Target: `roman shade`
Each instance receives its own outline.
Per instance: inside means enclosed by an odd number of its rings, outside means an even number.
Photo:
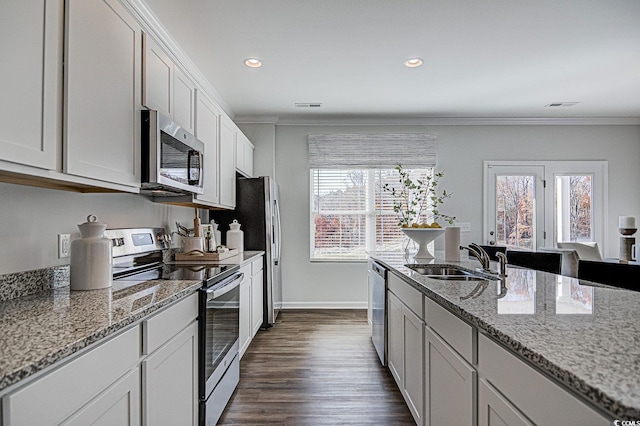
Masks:
[[[405,168],[417,168],[421,169],[435,167],[436,161],[436,134],[430,134],[419,133],[415,134],[336,134],[308,135],[309,153],[309,169],[391,169],[400,164]]]

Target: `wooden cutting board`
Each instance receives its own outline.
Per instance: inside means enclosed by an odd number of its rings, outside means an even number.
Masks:
[[[197,251],[198,252],[182,253],[175,253],[175,261],[217,261],[232,257],[240,253],[239,252],[238,249],[232,249],[228,251],[223,253],[208,253]]]

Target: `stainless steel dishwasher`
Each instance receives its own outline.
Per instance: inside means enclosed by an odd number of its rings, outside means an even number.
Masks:
[[[383,366],[387,364],[387,353],[386,342],[387,336],[386,325],[387,321],[386,306],[387,269],[376,261],[369,260],[369,270],[371,275],[372,289],[372,341]]]

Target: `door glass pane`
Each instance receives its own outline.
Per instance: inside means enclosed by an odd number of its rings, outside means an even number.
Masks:
[[[535,176],[523,176],[501,175],[496,177],[496,245],[533,250],[535,246],[535,205],[534,200]]]
[[[556,176],[555,187],[556,242],[571,242],[594,241],[593,222],[592,195],[592,175],[571,175],[569,176]]]

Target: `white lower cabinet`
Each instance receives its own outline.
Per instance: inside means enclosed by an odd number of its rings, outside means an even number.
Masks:
[[[252,326],[251,321],[251,265],[249,264],[242,267],[239,271],[245,274],[241,283],[240,282],[239,297],[239,348],[240,357],[242,357],[249,345],[252,337],[251,330]]]
[[[3,426],[57,425],[74,418],[76,414],[82,419],[97,418],[106,414],[106,408],[98,400],[112,400],[116,393],[125,398],[131,398],[130,392],[139,392],[140,376],[136,373],[138,391],[117,389],[112,395],[110,388],[123,377],[139,370],[141,330],[139,325],[115,336],[106,342],[66,363],[56,369],[3,397]],[[129,418],[138,413],[137,421],[132,423],[128,421],[122,424],[139,424],[139,407],[132,406]],[[132,387],[130,384],[123,387]]]
[[[248,263],[241,267],[240,271],[245,274],[242,282],[240,286],[240,327],[239,331],[240,357],[242,357],[249,346],[253,338],[262,325],[263,321],[263,256],[259,256]]]
[[[263,323],[264,288],[263,265],[263,256],[259,256],[259,258],[252,261],[252,275],[251,282],[252,280],[251,303],[251,316],[252,330],[251,335],[254,336],[261,327]]]
[[[533,426],[533,424],[521,413],[504,397],[496,390],[484,379],[480,379],[478,386],[478,426]]]
[[[198,412],[197,408],[198,396],[197,370],[198,342],[198,325],[195,321],[180,333],[151,355],[144,359],[142,363],[143,385],[144,425],[196,425],[198,421]]]
[[[471,426],[475,424],[475,412],[476,402],[475,387],[477,374],[475,369],[470,365],[459,355],[441,338],[428,327],[425,327],[425,400],[425,425],[467,425]]]
[[[140,394],[140,370],[136,368],[115,383],[92,401],[87,404],[78,412],[62,424],[66,426],[111,425],[139,425],[141,417]]]
[[[2,397],[2,426],[89,425],[129,426],[136,425],[198,425],[197,375],[198,365],[198,294],[193,294],[159,311],[143,322],[110,338],[105,342],[69,360],[63,360],[60,366],[12,391]]]
[[[480,424],[487,424],[487,416],[497,424],[502,424],[497,419],[509,411],[520,415],[526,422],[512,424],[526,424],[553,425],[565,424],[576,425],[610,425],[612,420],[606,418],[594,409],[508,351],[484,335],[478,337],[478,369],[484,389],[480,406]],[[496,395],[501,396],[508,404],[496,400]],[[493,399],[486,398],[493,393]],[[486,404],[492,404],[490,409]],[[500,411],[495,407],[501,407]]]
[[[389,273],[389,289],[387,293],[388,343],[388,366],[417,424],[423,424],[423,391],[424,387],[423,360],[423,328],[424,324],[422,318],[422,296],[418,291],[394,275]]]

